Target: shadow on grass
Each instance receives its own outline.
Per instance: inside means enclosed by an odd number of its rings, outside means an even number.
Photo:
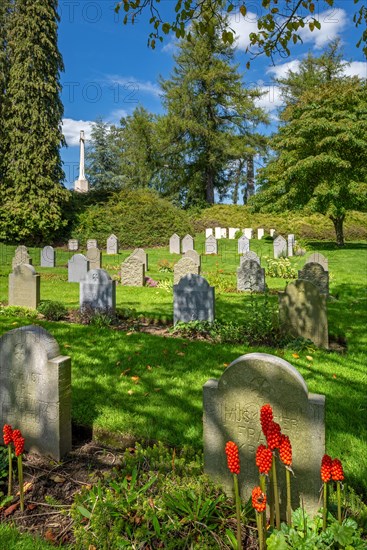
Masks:
[[[314,251],[321,250],[367,250],[367,242],[346,242],[343,247],[338,246],[335,241],[307,241],[307,246],[310,250]]]

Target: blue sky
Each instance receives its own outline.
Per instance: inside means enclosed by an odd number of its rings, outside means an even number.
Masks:
[[[123,14],[114,13],[115,2],[111,0],[90,1],[59,0],[59,11],[61,18],[59,29],[59,48],[64,60],[65,70],[61,77],[63,87],[62,98],[64,109],[63,129],[68,147],[61,149],[67,187],[73,187],[74,179],[78,178],[79,154],[79,131],[85,130],[87,146],[92,122],[99,117],[109,123],[117,123],[121,117],[130,114],[140,104],[153,113],[162,113],[158,77],[168,78],[174,65],[173,54],[177,51],[176,41],[170,36],[166,37],[164,43],[153,50],[146,46],[150,28],[146,16],[142,16],[133,24],[122,24]],[[281,104],[278,88],[272,83],[272,76],[285,75],[288,69],[296,70],[300,60],[310,51],[317,56],[332,38],[340,37],[344,48],[345,59],[352,62],[346,72],[367,78],[367,65],[362,50],[354,47],[362,31],[355,28],[352,20],[356,7],[353,0],[336,0],[334,8],[319,12],[317,16],[321,24],[321,30],[312,32],[307,29],[302,30],[303,44],[292,48],[290,58],[276,60],[276,65],[272,66],[268,58],[262,56],[253,61],[249,71],[245,66],[249,58],[245,52],[250,32],[255,31],[257,18],[261,13],[260,0],[245,1],[248,9],[245,19],[235,9],[231,16],[231,25],[237,36],[236,56],[240,71],[244,73],[244,82],[248,85],[261,87],[266,93],[259,102],[271,114],[274,126],[276,122],[276,110]],[[172,13],[175,4],[174,0],[163,0],[160,4],[163,13]]]

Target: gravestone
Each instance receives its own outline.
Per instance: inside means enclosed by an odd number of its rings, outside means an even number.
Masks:
[[[248,251],[240,257],[240,265],[242,265],[242,263],[248,260],[256,261],[260,266],[260,259],[256,253],[252,251]]]
[[[274,237],[274,236],[276,232],[276,230],[274,229],[270,229],[269,232],[270,236],[273,237]]]
[[[28,253],[27,247],[23,245],[21,245],[16,248],[13,259],[12,260],[12,268],[13,270],[16,266],[24,264],[31,265],[32,265],[33,261],[31,257]]]
[[[241,230],[238,228],[232,228],[232,227],[228,229],[228,238],[233,240],[234,239],[237,232]]]
[[[217,240],[220,239],[221,239],[221,227],[215,227],[214,230],[214,235]]]
[[[82,254],[74,254],[68,262],[68,282],[75,282],[79,283],[84,279],[86,275],[89,270],[89,260]]]
[[[250,251],[249,243],[249,240],[244,233],[238,240],[238,254],[243,254]]]
[[[41,259],[40,263],[41,267],[55,267],[55,251],[53,247],[51,246],[45,246],[41,251]]]
[[[313,341],[316,346],[328,349],[328,324],[326,302],[326,296],[320,294],[316,286],[308,281],[300,279],[288,284],[284,292],[278,292],[279,306],[279,319],[283,331],[290,334],[295,337],[300,337]]]
[[[260,408],[265,404],[270,404],[274,413],[274,420],[280,424],[282,432],[290,437],[293,453],[292,498],[292,510],[304,505],[306,512],[313,516],[319,510],[320,472],[320,464],[325,451],[325,396],[309,393],[305,382],[301,375],[291,364],[276,356],[260,353],[251,353],[240,357],[231,363],[218,380],[212,379],[208,380],[203,387],[203,408],[204,470],[214,481],[223,485],[227,494],[233,497],[233,476],[228,470],[225,449],[226,442],[231,440],[238,444],[240,463],[239,485],[243,503],[251,497],[252,489],[259,484],[258,469],[255,463],[255,454],[259,444],[267,444],[261,429],[260,418]],[[281,516],[285,518],[286,489],[285,467],[277,468],[281,502]]]
[[[116,307],[116,281],[112,280],[107,271],[100,269],[91,269],[88,272],[84,280],[80,284],[80,309],[88,307],[100,311],[107,311],[110,313],[115,313]]]
[[[289,234],[288,237],[288,257],[292,257],[293,256],[293,252],[295,241],[295,235],[293,234]]]
[[[213,235],[213,229],[211,228],[206,228],[205,233],[206,238],[212,235]]]
[[[191,258],[187,257],[183,257],[174,265],[174,285],[178,284],[181,278],[188,274],[193,274],[200,275],[200,268]]]
[[[107,255],[115,255],[119,253],[119,242],[117,236],[113,234],[112,234],[108,237],[106,245],[106,251]]]
[[[245,228],[243,231],[244,235],[249,239],[252,239],[253,235],[253,229],[251,228]]]
[[[174,285],[173,289],[174,303],[174,325],[178,322],[203,321],[213,322],[215,317],[215,291],[204,278],[197,274],[187,274],[180,279],[179,283]]]
[[[25,450],[51,456],[54,460],[59,460],[71,450],[71,362],[70,357],[61,356],[57,342],[48,332],[39,326],[30,325],[12,330],[4,334],[0,339],[0,425],[9,424],[14,428],[20,429],[25,440]]]
[[[321,294],[328,296],[329,294],[329,272],[325,270],[321,264],[314,262],[307,262],[301,270],[298,271],[298,279],[307,280],[314,284],[318,289]]]
[[[221,238],[227,238],[227,229],[225,228],[221,228]]]
[[[70,239],[68,242],[68,250],[71,251],[77,251],[79,248],[79,243],[77,239]]]
[[[136,248],[130,256],[131,257],[137,258],[140,262],[144,264],[145,270],[146,271],[148,271],[148,254],[141,248]]]
[[[137,257],[129,256],[121,265],[121,284],[125,286],[137,286],[139,287],[144,286],[145,280],[145,267],[144,263],[140,261]]]
[[[201,256],[194,250],[190,250],[185,253],[184,257],[192,259],[200,268],[201,265]]]
[[[205,254],[217,254],[218,252],[218,247],[216,238],[212,235],[211,235],[207,237],[205,241]]]
[[[98,248],[98,244],[96,239],[88,239],[86,245],[87,250],[91,248]]]
[[[28,264],[19,264],[14,268],[12,273],[9,274],[8,297],[8,306],[15,305],[36,309],[38,306],[40,299],[40,275],[36,273],[34,267]]]
[[[260,264],[256,261],[247,259],[243,262],[237,270],[237,290],[240,291],[265,292],[265,269],[261,268]]]
[[[264,229],[262,228],[258,228],[257,231],[257,236],[258,240],[262,239],[264,236]]]
[[[279,234],[273,242],[273,246],[274,258],[277,259],[281,257],[286,257],[287,255],[287,242],[284,237],[280,236]]]
[[[317,263],[321,264],[325,271],[328,271],[328,259],[320,253],[316,253],[318,252],[311,254],[309,258],[306,261],[306,263]]]
[[[169,252],[172,254],[180,254],[180,237],[175,233],[170,237],[169,244]]]
[[[182,240],[181,246],[182,254],[186,253],[189,250],[193,250],[194,248],[194,240],[192,236],[188,234],[182,239]]]
[[[89,264],[89,268],[90,270],[99,269],[102,267],[102,253],[99,249],[94,247],[91,247],[87,250],[86,255],[87,260],[88,258]]]

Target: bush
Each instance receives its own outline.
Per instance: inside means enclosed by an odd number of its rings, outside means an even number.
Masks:
[[[297,278],[297,273],[296,269],[292,266],[290,260],[287,258],[271,259],[267,259],[266,273],[269,277],[278,278],[289,279],[293,279]]]
[[[19,317],[19,318],[36,319],[37,317],[37,311],[30,308],[19,306],[4,306],[0,305],[0,315],[5,315]]]
[[[64,318],[67,314],[67,310],[64,304],[60,302],[56,301],[41,301],[37,309],[47,320],[53,321],[57,321]]]

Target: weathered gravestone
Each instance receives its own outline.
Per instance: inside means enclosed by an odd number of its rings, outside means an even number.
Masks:
[[[239,477],[239,485],[243,502],[247,502],[254,487],[258,485],[258,469],[255,463],[255,454],[259,444],[266,444],[260,425],[260,408],[265,404],[269,403],[273,409],[275,421],[280,424],[282,432],[290,437],[293,453],[293,468],[295,475],[292,479],[292,508],[296,509],[304,504],[307,513],[314,515],[319,508],[320,466],[325,449],[325,428],[324,419],[325,399],[323,395],[309,393],[304,380],[300,374],[291,364],[276,356],[260,353],[253,353],[240,357],[230,364],[218,380],[209,379],[203,387],[203,397],[204,415],[203,419],[204,455],[204,471],[217,482],[223,485],[227,494],[233,496],[233,478],[228,469],[226,456],[224,450],[227,441],[233,440],[239,447],[241,470]],[[285,468],[277,468],[281,502],[281,515],[285,518],[286,489]]]
[[[55,267],[55,251],[53,247],[51,246],[45,246],[41,251],[41,259],[40,263],[41,267]]]
[[[100,269],[102,266],[102,253],[99,249],[94,247],[91,247],[87,250],[86,255],[87,260],[88,258],[89,264],[89,269]]]
[[[315,285],[321,294],[329,295],[329,272],[325,270],[321,264],[314,262],[307,262],[301,270],[298,271],[298,279],[306,280],[309,281]]]
[[[87,274],[84,280],[80,284],[80,309],[89,308],[100,311],[107,311],[110,313],[115,313],[116,305],[116,281],[113,281],[107,272],[102,269],[91,269]]]
[[[250,250],[249,244],[249,240],[244,233],[238,240],[238,254],[244,254]]]
[[[318,252],[311,254],[309,258],[306,261],[306,263],[317,263],[321,264],[325,271],[328,271],[328,259],[320,253],[316,253]]]
[[[294,252],[295,239],[295,235],[293,234],[289,234],[288,237],[288,257],[292,257]]]
[[[282,330],[296,337],[300,337],[311,340],[319,347],[328,348],[328,324],[326,302],[326,296],[320,294],[316,286],[308,281],[299,279],[287,285],[286,290],[278,293],[279,303],[279,318]]]
[[[256,253],[252,251],[247,251],[249,252],[245,252],[240,258],[240,265],[246,261],[251,260],[257,262],[260,266],[260,259]]]
[[[71,364],[70,357],[61,356],[57,342],[49,333],[39,326],[30,325],[7,332],[0,339],[0,425],[9,424],[14,428],[20,429],[25,439],[25,447],[27,451],[48,455],[59,461],[71,448]]]
[[[119,253],[119,242],[117,236],[113,234],[112,234],[108,237],[106,245],[106,251],[108,255],[115,255]]]
[[[245,236],[249,239],[252,239],[253,235],[253,229],[251,228],[245,228],[243,231]]]
[[[15,251],[14,256],[12,260],[12,269],[19,265],[24,264],[32,265],[33,261],[31,257],[28,253],[27,247],[23,245],[19,245]]]
[[[141,262],[144,264],[145,270],[146,271],[148,271],[148,254],[141,248],[136,248],[130,256],[136,258]]]
[[[257,231],[257,237],[259,240],[263,238],[264,236],[264,229],[262,228],[258,228]]]
[[[178,322],[203,321],[213,322],[215,317],[215,291],[203,277],[197,274],[187,274],[180,279],[179,283],[174,285],[173,289],[174,301],[174,325]]]
[[[199,253],[194,250],[190,250],[186,252],[184,256],[185,258],[189,258],[193,260],[200,268],[201,264],[201,257]]]
[[[221,228],[221,238],[227,238],[227,229],[225,228]]]
[[[79,247],[79,243],[77,239],[70,239],[68,242],[68,250],[71,251],[77,251]]]
[[[144,263],[140,261],[137,257],[130,255],[121,265],[121,284],[125,286],[137,286],[139,287],[144,286],[145,280],[145,267]]]
[[[86,275],[89,270],[89,260],[82,254],[74,254],[68,262],[68,282],[78,282],[78,283],[84,279]]]
[[[213,229],[211,228],[206,228],[205,233],[206,238],[213,235]]]
[[[172,254],[180,254],[180,237],[175,233],[170,237],[169,244],[169,252]]]
[[[222,234],[221,233],[221,227],[215,227],[214,230],[214,234],[216,239],[221,239]]]
[[[19,264],[14,268],[13,272],[9,274],[8,297],[8,301],[9,305],[15,305],[37,309],[40,299],[40,275],[37,274],[33,266],[26,264]]]
[[[265,269],[261,267],[259,263],[253,260],[245,260],[240,266],[237,270],[237,290],[242,291],[265,292]]]
[[[218,253],[218,249],[217,240],[213,235],[211,235],[207,237],[205,241],[205,254],[216,254]]]
[[[188,234],[182,239],[181,247],[182,249],[182,254],[186,253],[189,250],[193,250],[194,248],[194,240],[192,236]]]
[[[279,235],[274,239],[273,244],[273,246],[274,258],[277,259],[281,257],[286,257],[287,255],[287,242],[286,240],[283,236]]]
[[[96,239],[88,239],[86,245],[87,250],[91,248],[98,248],[98,244]]]
[[[228,238],[233,240],[234,239],[237,232],[241,230],[238,228],[234,228],[232,227],[228,229]]]
[[[200,267],[190,258],[186,257],[182,257],[174,266],[174,285],[178,284],[181,278],[188,274],[193,274],[200,275]]]

